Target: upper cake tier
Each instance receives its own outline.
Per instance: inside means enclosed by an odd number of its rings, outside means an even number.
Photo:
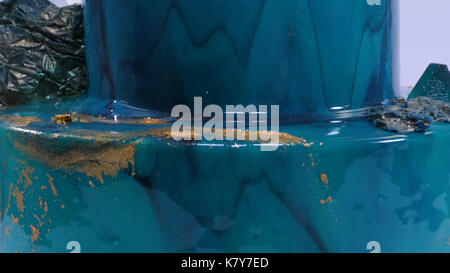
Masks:
[[[281,120],[313,120],[326,116],[335,109],[352,109],[380,103],[384,100],[392,97],[395,83],[395,39],[397,10],[394,1],[352,0],[226,0],[86,0],[88,69],[90,74],[90,98],[103,99],[108,103],[117,102],[140,108],[168,112],[177,104],[193,105],[194,96],[202,96],[204,104],[280,105]]]

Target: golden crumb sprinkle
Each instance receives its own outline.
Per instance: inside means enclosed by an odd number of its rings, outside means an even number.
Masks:
[[[323,172],[320,176],[320,178],[322,182],[322,183],[327,185],[329,182],[328,176],[324,173]]]
[[[330,195],[327,199],[323,200],[324,199],[320,200],[320,204],[322,205],[326,205],[324,204],[328,203],[330,204],[334,202],[334,200]]]
[[[74,116],[66,114],[62,114],[64,115],[54,115],[56,116],[52,117],[52,121],[53,121],[58,124],[66,125],[76,121],[76,118]]]
[[[38,240],[40,233],[40,232],[37,228],[32,225],[30,225],[32,231],[32,235],[31,237],[33,242],[37,240]]]

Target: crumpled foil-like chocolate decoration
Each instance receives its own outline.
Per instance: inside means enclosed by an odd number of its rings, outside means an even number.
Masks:
[[[59,8],[47,0],[11,0],[0,3],[0,105],[15,105],[41,98],[68,95],[73,95],[85,92],[87,85],[87,75],[84,40],[83,9],[81,5],[75,5]]]

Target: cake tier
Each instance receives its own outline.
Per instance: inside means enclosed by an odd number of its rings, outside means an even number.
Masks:
[[[105,104],[116,101],[126,105],[165,112],[170,112],[173,106],[179,104],[192,105],[194,96],[202,96],[205,104],[229,105],[280,105],[281,119],[314,120],[327,115],[329,109],[356,108],[381,103],[384,99],[391,98],[395,81],[395,34],[397,12],[394,1],[382,0],[380,5],[369,5],[368,1],[328,0],[246,0],[213,1],[209,0],[186,1],[174,0],[104,0],[86,1],[86,33],[91,97],[106,100]]]
[[[245,142],[176,142],[168,138],[167,129],[170,125],[158,120],[125,120],[120,123],[82,115],[77,122],[61,125],[51,122],[53,114],[62,110],[40,105],[32,111],[24,109],[0,112],[0,125],[0,252],[68,252],[66,245],[72,241],[79,242],[82,252],[260,252],[365,252],[369,241],[379,241],[382,252],[450,252],[449,196],[450,192],[450,156],[446,147],[450,134],[450,125],[434,123],[427,134],[393,134],[374,128],[365,120],[345,122],[282,126],[281,148],[274,152],[260,152],[259,143]]]

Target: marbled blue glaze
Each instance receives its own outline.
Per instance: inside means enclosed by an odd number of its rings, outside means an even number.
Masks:
[[[87,48],[91,85],[90,98],[105,99],[113,109],[115,100],[126,105],[164,112],[168,112],[177,104],[192,105],[194,96],[202,96],[205,104],[280,105],[282,120],[315,120],[327,115],[329,109],[334,107],[355,108],[376,104],[392,97],[396,82],[395,40],[397,12],[395,1],[381,0],[381,6],[369,6],[365,0],[245,0],[212,1],[208,0],[93,0],[86,2]]]
[[[130,115],[133,106],[167,113],[177,103],[191,104],[194,94],[203,96],[205,103],[226,104],[281,104],[282,121],[316,119],[327,114],[329,108],[340,106],[355,108],[378,103],[391,96],[395,77],[394,47],[395,13],[394,1],[383,1],[380,7],[367,6],[365,1],[333,0],[201,1],[87,0],[89,69],[91,74],[90,99],[81,103],[38,104],[0,111],[0,252],[68,252],[65,247],[70,240],[79,242],[83,252],[365,252],[368,241],[380,241],[382,252],[450,252],[450,154],[448,150],[450,127],[445,124],[434,123],[426,134],[393,134],[376,129],[366,120],[341,120],[337,123],[290,124],[281,126],[280,131],[315,143],[309,147],[299,144],[280,147],[276,152],[261,152],[259,145],[243,142],[237,149],[234,142],[198,142],[182,143],[152,136],[138,136],[124,140],[106,136],[135,133],[155,126],[95,123],[76,123],[65,126],[52,123],[51,116],[68,111],[100,112],[112,109]],[[80,157],[69,166],[50,160],[75,151],[114,149],[134,144],[133,163],[123,167],[116,175],[103,174],[100,179],[76,166],[97,166],[101,160],[113,162],[115,157]],[[28,125],[16,124],[11,115],[41,119]],[[327,185],[321,178],[324,173],[328,179]]]
[[[83,123],[61,126],[51,123],[51,113],[57,111],[54,107],[42,105],[40,110],[21,110],[21,116],[38,116],[42,121],[23,126],[14,125],[7,121],[0,121],[0,212],[0,252],[68,252],[65,248],[69,241],[79,241],[83,252],[351,252],[367,252],[366,245],[369,241],[380,241],[383,252],[449,252],[450,224],[450,156],[447,147],[450,136],[450,127],[445,124],[434,123],[428,134],[401,135],[380,131],[364,120],[338,124],[322,123],[282,126],[281,131],[315,142],[313,146],[293,145],[281,147],[275,152],[261,152],[259,147],[251,143],[235,149],[234,142],[214,142],[225,146],[201,146],[202,142],[182,143],[152,136],[131,138],[125,141],[109,140],[102,133],[115,132],[130,133],[151,128],[147,126]],[[41,158],[19,146],[39,148],[44,153],[63,154],[72,151],[82,151],[89,147],[99,147],[99,143],[120,147],[129,144],[135,144],[134,166],[125,167],[115,176],[103,175],[104,182],[72,169],[50,166]],[[33,185],[27,186],[23,171],[31,167],[35,171],[29,175]],[[24,207],[23,211],[14,192],[16,188],[23,193]],[[49,176],[53,178],[57,195],[50,189]],[[31,225],[39,229],[39,236],[34,240]],[[328,184],[321,182],[321,174],[327,174]],[[48,211],[40,204],[41,200],[48,203]],[[330,196],[333,201],[323,204]],[[87,158],[74,165],[86,163]]]

